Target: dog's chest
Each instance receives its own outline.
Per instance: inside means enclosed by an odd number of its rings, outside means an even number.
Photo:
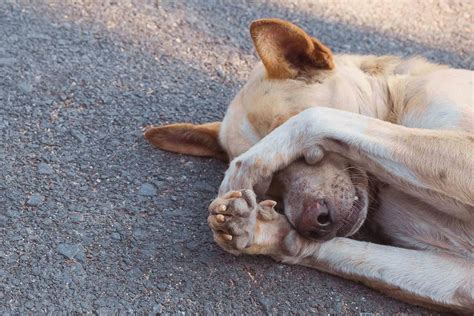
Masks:
[[[378,207],[372,211],[367,224],[372,232],[376,232],[379,240],[394,246],[413,249],[421,249],[442,250],[467,257],[474,257],[474,238],[472,234],[474,230],[474,222],[466,223],[439,212],[434,212],[432,207],[425,204],[413,197],[387,186],[382,188],[378,195]]]

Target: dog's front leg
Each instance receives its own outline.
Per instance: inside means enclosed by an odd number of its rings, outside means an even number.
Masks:
[[[297,241],[289,239],[286,243],[290,245],[299,245],[298,249],[293,248],[293,255],[280,257],[283,262],[307,266],[362,283],[381,292],[409,303],[435,308],[443,307],[468,312],[474,312],[474,267],[472,261],[440,253],[435,253],[385,246],[343,238],[336,238],[323,243]],[[288,238],[301,238],[294,234]]]
[[[246,152],[232,161],[220,189],[221,193],[236,189],[251,188],[258,182],[270,176],[276,171],[285,167],[294,160],[304,156],[309,162],[317,162],[323,155],[324,151],[333,151],[347,157],[382,180],[419,197],[427,202],[453,200],[449,205],[437,205],[459,217],[472,219],[474,207],[474,138],[472,134],[460,131],[443,131],[409,128],[348,112],[322,107],[307,109],[290,119],[268,135]],[[435,199],[432,195],[440,195],[439,200]]]
[[[275,202],[269,200],[258,203],[254,192],[250,190],[243,190],[239,191],[231,191],[224,195],[215,199],[209,207],[209,213],[208,221],[213,233],[214,239],[222,248],[231,253],[236,255],[243,254],[261,254],[265,255],[279,253],[283,241],[288,234],[293,230],[289,223],[284,215],[278,213],[274,210]]]
[[[408,302],[435,307],[443,306],[470,312],[474,309],[474,286],[472,278],[474,271],[472,262],[445,254],[411,250],[380,245],[343,238],[337,238],[321,243],[302,238],[290,225],[285,216],[275,212],[271,200],[257,203],[255,194],[248,190],[230,192],[214,200],[209,207],[210,214],[208,220],[216,242],[227,251],[234,254],[258,254],[269,255],[275,259],[282,262],[307,266],[345,278],[361,282],[380,291]]]

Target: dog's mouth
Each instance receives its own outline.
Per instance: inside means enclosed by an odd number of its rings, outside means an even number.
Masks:
[[[343,217],[339,219],[341,222],[340,227],[337,232],[336,236],[343,237],[353,236],[362,226],[367,216],[368,206],[368,177],[366,172],[354,166],[350,166],[349,170],[351,181],[354,187],[355,191],[354,201],[349,211],[344,213]]]
[[[355,188],[355,194],[354,201],[349,211],[344,213],[344,217],[340,218],[341,223],[342,223],[340,227],[337,231],[336,236],[342,237],[346,237],[351,236],[357,232],[361,227],[366,219],[368,206],[368,200],[367,193],[363,192],[357,185]]]

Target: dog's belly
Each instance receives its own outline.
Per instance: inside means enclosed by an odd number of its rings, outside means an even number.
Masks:
[[[379,208],[372,214],[371,219],[373,225],[376,225],[378,231],[383,239],[395,246],[413,249],[425,249],[440,250],[470,258],[474,258],[474,221],[466,223],[435,210],[430,206],[409,195],[388,186],[381,189],[379,193]]]

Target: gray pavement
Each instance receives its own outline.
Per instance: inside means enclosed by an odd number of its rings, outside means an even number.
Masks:
[[[256,61],[246,27],[252,19],[263,17],[282,17],[296,22],[338,52],[409,55],[420,54],[434,61],[466,68],[472,68],[472,1],[225,1],[104,1],[98,0],[12,1],[0,0],[0,314],[117,313],[279,314],[316,313],[357,314],[361,312],[426,314],[430,311],[404,304],[354,283],[301,267],[282,265],[263,257],[233,257],[214,245],[206,220],[207,206],[216,193],[225,168],[221,162],[165,153],[154,149],[141,138],[141,128],[149,123],[162,124],[180,121],[207,122],[221,119],[227,105]]]

